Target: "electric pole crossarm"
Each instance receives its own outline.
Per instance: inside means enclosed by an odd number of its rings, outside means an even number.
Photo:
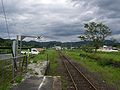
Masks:
[[[35,36],[23,35],[17,35],[17,51],[18,49],[18,43],[19,45],[18,40],[20,40],[20,54],[21,56],[22,46],[22,40],[26,38],[26,37],[33,38],[41,39],[43,37],[41,36]]]

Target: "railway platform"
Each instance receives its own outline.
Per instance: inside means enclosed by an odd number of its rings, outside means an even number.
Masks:
[[[12,90],[62,90],[61,86],[61,82],[60,78],[62,77],[58,76],[46,76],[47,71],[49,68],[49,61],[45,61],[37,63],[32,63],[28,65],[28,71],[25,76],[25,77],[22,82],[18,84],[13,86],[11,89]]]
[[[16,86],[15,86],[10,90],[62,90],[61,87],[60,76],[40,76],[42,77],[31,76],[31,77],[27,79],[20,84]]]

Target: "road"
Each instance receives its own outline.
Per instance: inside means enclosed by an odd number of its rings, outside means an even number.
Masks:
[[[7,58],[11,58],[12,56],[12,54],[0,54],[0,60],[7,59]]]

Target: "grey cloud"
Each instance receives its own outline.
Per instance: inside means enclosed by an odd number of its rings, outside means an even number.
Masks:
[[[105,1],[101,0],[98,0],[97,4],[101,9],[113,11],[120,11],[120,6],[119,8],[120,1],[118,0],[103,0]]]
[[[15,37],[17,34],[34,35],[42,35],[46,37],[45,39],[48,40],[68,41],[70,40],[70,41],[74,40],[75,41],[80,40],[76,37],[79,35],[83,33],[83,24],[88,22],[91,21],[103,22],[104,23],[110,27],[113,33],[114,34],[112,34],[115,38],[117,34],[120,34],[120,29],[119,31],[120,25],[120,12],[119,14],[120,9],[119,5],[120,1],[118,0],[91,0],[93,1],[87,0],[78,0],[78,1],[74,3],[74,6],[68,5],[71,3],[64,4],[66,5],[58,4],[49,4],[37,3],[33,3],[36,1],[28,0],[4,0],[5,8],[8,20],[10,35],[11,33],[11,37]],[[4,22],[2,9],[0,9],[0,32],[1,37],[7,35],[5,27],[5,22]]]

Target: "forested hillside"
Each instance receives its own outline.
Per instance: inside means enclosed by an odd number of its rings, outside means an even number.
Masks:
[[[90,43],[90,42],[85,41],[75,42],[63,42],[65,43],[55,41],[45,42],[40,42],[32,41],[26,42],[28,41],[23,41],[22,43],[23,47],[43,47],[50,48],[55,46],[68,47],[68,48],[71,47],[80,47],[82,45]],[[14,40],[0,38],[0,46],[3,47],[11,47],[12,45],[12,41]],[[108,40],[107,39],[104,43],[105,45],[118,46],[119,48],[120,44],[120,43],[113,43],[112,41]]]

